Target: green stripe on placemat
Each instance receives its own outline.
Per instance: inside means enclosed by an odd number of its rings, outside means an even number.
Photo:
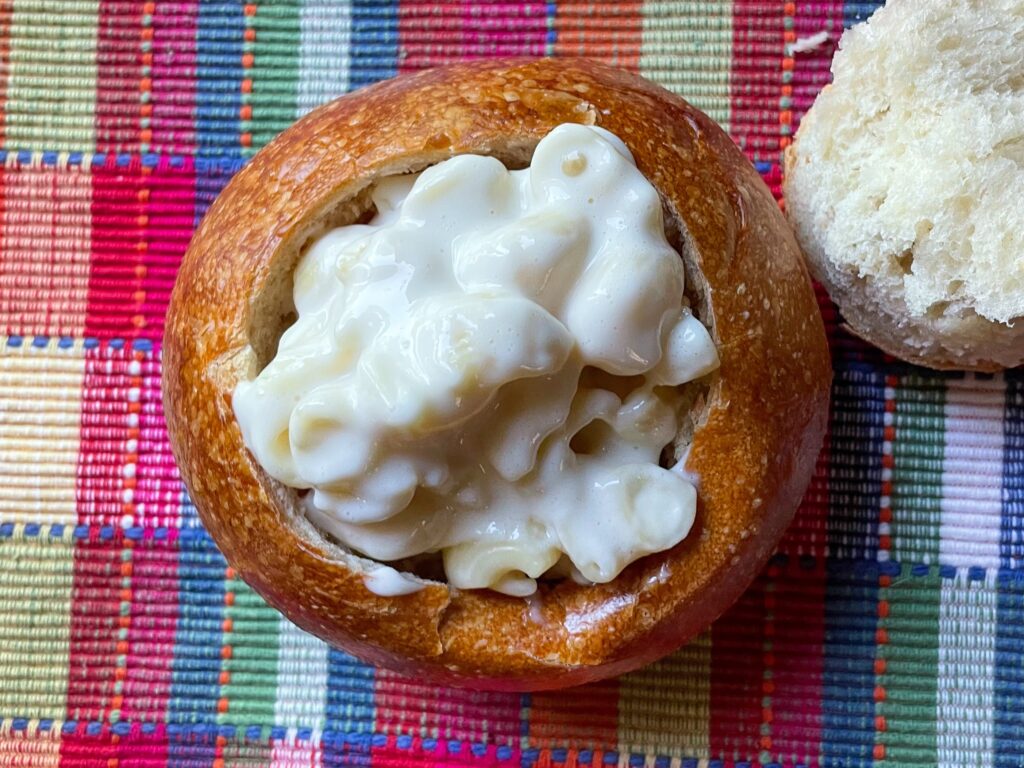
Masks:
[[[885,746],[883,765],[901,766],[910,764],[935,765],[937,760],[935,707],[937,690],[936,675],[938,661],[939,605],[942,582],[934,566],[927,574],[914,577],[894,576],[890,587],[882,591],[884,595],[882,605],[888,605],[888,615],[881,618],[880,625],[888,632],[888,642],[879,648],[879,656],[885,660],[885,669],[878,676],[878,685],[885,695],[876,703],[876,711],[885,721],[876,725],[876,742]]]
[[[226,594],[231,595],[232,603],[225,608],[225,623],[224,646],[230,648],[230,657],[225,660],[223,666],[230,676],[229,682],[223,685],[218,717],[221,722],[270,723],[275,722],[275,699],[277,690],[279,613],[270,607],[244,582],[236,577],[226,582]]]
[[[295,121],[300,52],[300,6],[294,3],[260,4],[258,13],[252,18],[251,27],[255,34],[255,40],[247,49],[253,53],[251,104],[252,108],[252,151],[264,145]]]
[[[26,536],[24,526],[18,526],[10,537],[0,536],[0,666],[4,672],[0,689],[0,716],[61,719],[65,716],[67,688],[74,547],[70,526],[63,529],[62,536]]]
[[[909,563],[938,563],[943,486],[945,380],[933,374],[925,376],[913,375],[902,378],[896,392],[895,437],[893,447],[892,560]]]

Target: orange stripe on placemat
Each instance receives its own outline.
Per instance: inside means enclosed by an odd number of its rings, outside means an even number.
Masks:
[[[616,679],[573,688],[570,696],[561,691],[533,693],[528,698],[528,741],[530,747],[542,750],[558,748],[586,749],[598,751],[610,751],[618,748],[619,684]]]
[[[639,71],[643,31],[642,2],[623,2],[600,6],[600,13],[592,2],[566,2],[558,4],[555,19],[556,39],[554,45],[554,54],[560,56],[583,56],[600,60],[634,71]]]

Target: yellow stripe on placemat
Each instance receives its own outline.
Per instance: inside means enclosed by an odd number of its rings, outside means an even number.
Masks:
[[[95,150],[95,119],[97,76],[97,37],[99,0],[62,0],[59,4],[51,0],[15,0],[10,25],[10,51],[6,113],[6,147],[10,149],[44,148],[50,150],[91,152]]]
[[[733,48],[733,0],[714,0],[710,2],[693,2],[677,0],[647,0],[643,4],[643,33],[640,64],[641,74],[682,96],[714,119],[728,132],[730,122],[730,78]]]
[[[20,346],[11,346],[7,339],[0,338],[0,488],[0,522],[31,523],[75,523],[77,519],[75,491],[80,434],[82,387],[85,368],[85,351],[81,341],[62,349],[54,338],[45,347],[36,347],[27,339],[22,340]]]
[[[0,680],[0,710],[5,716],[61,720],[65,715],[69,659],[70,621],[74,555],[73,526],[64,527],[59,536],[46,526],[28,535],[24,526],[18,525],[10,535],[0,533],[0,590]]]
[[[706,758],[710,756],[709,745],[710,683],[711,677],[711,633],[706,632],[669,657],[620,679],[619,722],[619,754],[664,755],[674,757]]]

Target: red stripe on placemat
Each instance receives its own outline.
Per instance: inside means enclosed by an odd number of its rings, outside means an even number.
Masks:
[[[126,166],[118,166],[116,157],[108,155],[104,165],[93,169],[92,192],[92,254],[85,333],[87,337],[158,340],[162,337],[165,314],[178,266],[192,235],[195,206],[195,182],[194,161],[190,158],[161,158],[155,168],[143,164],[140,157],[134,155]]]
[[[174,645],[178,613],[178,556],[173,544],[153,542],[153,528],[146,528],[146,540],[134,549],[132,561],[132,599],[130,615],[122,623],[128,627],[128,651],[124,673],[115,672],[124,681],[123,690],[122,719],[131,722],[162,722],[166,720],[173,678]]]
[[[491,748],[480,762],[495,763],[494,746],[514,747],[519,744],[521,702],[519,694],[476,691],[466,689],[441,687],[420,683],[380,668],[375,676],[375,731],[392,734],[421,735],[439,740],[440,755],[447,755],[446,746],[449,741],[457,741],[464,744],[468,756],[470,744],[487,743]],[[383,746],[373,748],[374,762],[408,756],[408,750],[400,750],[392,741]]]
[[[423,3],[399,2],[398,7],[398,26],[399,54],[397,67],[400,74],[456,61],[463,57],[463,46],[462,27],[468,5],[460,2],[453,2],[430,4]]]
[[[139,140],[138,107],[138,88],[142,66],[139,36],[143,7],[143,3],[124,0],[101,0],[99,7],[96,60],[98,67],[97,72],[95,121],[96,135],[96,150],[102,152],[137,151]]]
[[[775,755],[795,756],[795,762],[815,766],[821,751],[823,716],[823,683],[825,640],[826,563],[824,556],[802,563],[793,558],[783,569],[776,583],[774,634],[773,642],[776,664],[773,672],[771,696],[773,705],[772,750]]]
[[[122,600],[122,548],[111,542],[99,539],[99,529],[93,529],[93,535],[88,539],[77,540],[75,545],[66,712],[66,719],[80,721],[109,721],[112,713],[120,708],[120,696],[115,683],[118,656],[127,653],[128,641],[119,637],[119,619]]]
[[[733,137],[752,159],[776,162],[778,158],[780,131],[780,102],[784,61],[784,21],[786,9],[794,4],[763,0],[733,0],[733,48],[730,127]]]
[[[829,469],[831,465],[831,419],[817,460],[813,477],[793,521],[779,547],[779,551],[791,556],[807,556],[824,559],[828,554],[828,525],[830,497]],[[826,334],[831,344],[837,332],[838,317],[836,309],[823,288],[815,283],[816,298],[824,321]]]
[[[639,70],[642,44],[643,30],[642,2],[625,2],[607,6],[607,13],[596,14],[593,3],[585,2],[567,2],[558,4],[555,19],[556,38],[553,52],[558,56],[583,56],[600,60],[635,72]]]
[[[470,3],[444,3],[440,4],[400,3],[398,10],[399,43],[400,55],[398,65],[399,72],[403,73],[462,60],[483,58],[529,56],[544,56],[547,36],[547,4],[542,2],[511,3],[499,2],[486,4]]]
[[[140,286],[139,270],[142,259],[143,233],[140,223],[144,214],[144,200],[147,194],[146,181],[148,170],[143,168],[140,157],[135,155],[127,166],[118,167],[116,155],[109,154],[103,165],[92,168],[92,248],[88,303],[85,330],[86,337],[113,338],[133,338],[138,335],[138,329],[131,321],[138,301]]]
[[[103,344],[87,350],[82,388],[80,442],[76,483],[77,523],[90,526],[89,537],[75,539],[67,700],[67,719],[89,721],[109,721],[120,716],[125,667],[129,646],[129,625],[123,620],[132,602],[132,542],[119,536],[122,519],[132,523],[135,476],[125,468],[135,463],[135,454],[129,453],[129,441],[138,428],[140,353]]]
[[[793,112],[793,131],[797,129],[800,120],[812,103],[820,89],[831,80],[830,65],[843,29],[844,3],[840,0],[823,0],[813,3],[796,3],[794,19],[794,32],[797,40],[808,39],[820,32],[828,32],[828,39],[812,49],[794,53],[793,58],[794,65],[792,82],[791,105]]]
[[[712,626],[712,638],[709,741],[711,755],[728,760],[752,760],[757,758],[761,749],[762,702],[764,675],[768,655],[763,651],[765,618],[765,580],[761,578],[745,592],[738,602]]]

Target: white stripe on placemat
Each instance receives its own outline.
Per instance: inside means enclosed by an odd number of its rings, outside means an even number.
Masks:
[[[277,680],[277,693],[275,705],[275,724],[280,726],[309,728],[319,731],[324,728],[328,677],[328,646],[322,641],[304,632],[282,617],[280,621]]]
[[[967,568],[958,569],[955,578],[945,578],[942,583],[939,623],[938,673],[936,707],[936,746],[938,768],[958,768],[962,766],[991,766],[993,762],[993,738],[995,639],[997,634],[996,569],[988,569],[983,579],[969,580]]]
[[[325,0],[307,0],[303,6],[300,19],[301,38],[299,60],[299,77],[297,89],[297,115],[302,116],[312,109],[345,93],[349,85],[349,59],[352,23],[350,2],[335,3]]]
[[[945,409],[945,449],[943,467],[942,512],[940,531],[940,563],[961,567],[979,566],[985,568],[998,568],[1002,503],[1001,499],[1004,440],[1003,421],[1005,402],[1005,383],[1002,377],[987,379],[969,375],[963,379],[952,379],[948,385]]]

